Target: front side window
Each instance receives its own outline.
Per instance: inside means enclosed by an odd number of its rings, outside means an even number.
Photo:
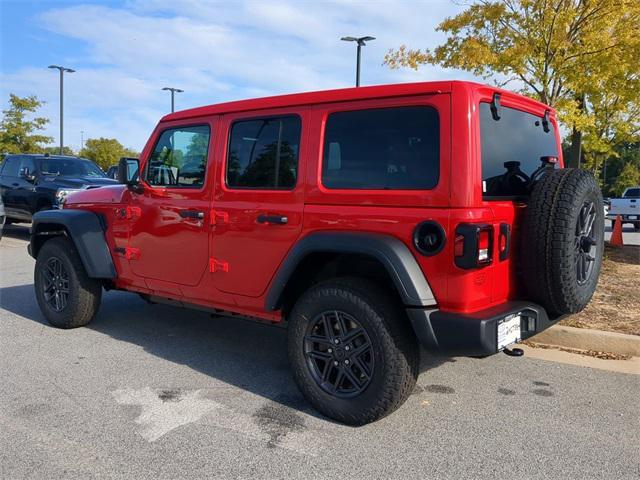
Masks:
[[[256,119],[234,122],[231,131],[227,161],[226,182],[229,187],[236,188],[277,189],[291,189],[295,187],[297,178],[299,148],[301,131],[301,122],[299,117],[295,116]]]
[[[145,168],[145,181],[152,186],[161,186],[189,188],[201,188],[204,184],[208,154],[210,131],[209,125],[200,126],[180,127],[164,131],[157,142]]]
[[[328,118],[325,129],[322,182],[325,187],[332,189],[432,189],[438,184],[440,149],[439,117],[436,108],[425,106],[403,107],[361,110],[332,113]]]
[[[530,180],[535,171],[544,167],[543,157],[558,157],[558,146],[556,141],[555,126],[550,121],[546,132],[541,117],[519,110],[502,106],[500,110],[500,120],[494,120],[489,103],[480,103],[480,120],[483,192],[484,196],[519,196],[528,194]]]

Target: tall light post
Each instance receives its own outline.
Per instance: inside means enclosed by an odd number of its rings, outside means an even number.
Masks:
[[[51,65],[47,68],[59,70],[60,86],[60,155],[63,155],[63,149],[64,145],[63,136],[63,100],[64,72],[71,73],[75,72],[75,70],[61,66]]]
[[[356,87],[360,87],[360,76],[361,54],[361,48],[366,45],[366,42],[370,41],[375,40],[375,37],[370,36],[358,37],[354,37],[348,36],[340,38],[342,41],[353,42],[357,42],[357,52],[356,75]]]
[[[161,89],[164,91],[170,91],[171,93],[171,112],[173,113],[175,109],[175,101],[174,99],[175,93],[181,93],[184,91],[182,90],[177,88],[169,87],[165,87]]]

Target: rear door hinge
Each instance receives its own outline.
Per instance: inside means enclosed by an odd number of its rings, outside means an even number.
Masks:
[[[216,258],[210,258],[209,261],[209,270],[211,273],[220,272],[228,273],[229,269],[229,267],[228,262],[223,261],[215,259]]]

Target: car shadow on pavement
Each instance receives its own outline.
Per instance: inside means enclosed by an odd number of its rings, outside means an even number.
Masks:
[[[103,333],[117,340],[140,346],[148,353],[171,362],[187,366],[217,380],[238,387],[282,405],[327,420],[314,411],[298,391],[292,378],[287,357],[286,342],[286,329],[280,326],[234,317],[213,316],[206,313],[163,305],[149,305],[136,295],[123,292],[109,292],[104,294],[100,311],[87,328]],[[32,284],[0,288],[0,307],[32,321],[48,325],[35,302]],[[447,362],[456,362],[453,358],[428,354],[422,351],[421,373]]]
[[[30,235],[30,224],[21,224],[17,225],[11,224],[9,225],[5,225],[2,232],[4,237],[12,238],[16,239],[29,241]]]

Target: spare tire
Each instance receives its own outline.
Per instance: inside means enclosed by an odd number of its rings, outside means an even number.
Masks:
[[[603,201],[600,189],[593,175],[581,169],[562,169],[550,171],[534,185],[524,216],[520,242],[521,278],[529,299],[543,306],[552,317],[581,311],[589,302],[595,290],[600,272],[604,246],[604,220]]]

